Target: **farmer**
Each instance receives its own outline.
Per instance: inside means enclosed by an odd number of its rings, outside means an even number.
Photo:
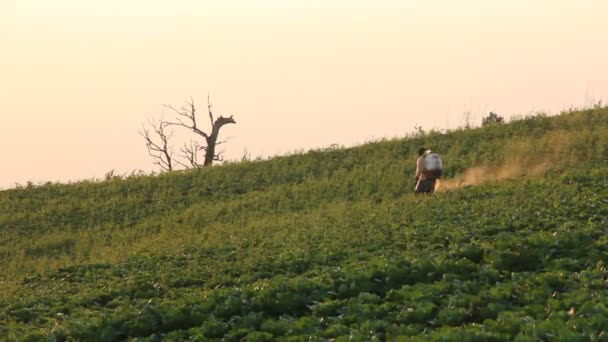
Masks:
[[[416,175],[416,181],[415,194],[432,194],[435,190],[436,182],[441,176],[443,166],[439,155],[423,147],[421,147],[418,151],[419,156],[416,163],[417,164]]]

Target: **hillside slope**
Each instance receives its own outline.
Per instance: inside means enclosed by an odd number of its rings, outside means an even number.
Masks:
[[[0,192],[0,338],[11,340],[119,340],[138,337],[143,340],[223,339],[228,340],[318,339],[367,340],[416,336],[423,339],[540,340],[601,340],[607,338],[608,304],[606,297],[608,252],[608,109],[597,109],[554,116],[526,118],[501,126],[456,131],[443,134],[432,132],[400,140],[383,141],[347,149],[333,149],[194,171],[66,185],[50,184]],[[412,196],[415,151],[423,144],[443,154],[448,174],[437,194],[429,198]]]

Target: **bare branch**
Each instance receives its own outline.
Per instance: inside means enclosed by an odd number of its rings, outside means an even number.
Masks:
[[[223,151],[218,153],[213,157],[214,162],[215,161],[224,161],[223,155]]]
[[[179,110],[174,107],[170,105],[165,105],[165,107],[171,110],[177,114],[176,122],[167,121],[167,124],[171,125],[184,127],[207,139],[210,138],[208,134],[200,129],[197,125],[196,112],[196,108],[192,99],[191,98],[190,102],[186,101],[186,105],[190,108],[186,108],[182,106]],[[186,118],[186,122],[182,121]]]
[[[179,110],[174,107],[170,105],[164,105],[164,107],[171,110],[178,115],[177,118],[177,123],[169,123],[173,125],[178,125],[190,128],[190,126],[183,122],[181,118],[181,117],[185,117],[189,119],[189,113],[183,110],[183,106],[181,110]]]
[[[201,148],[197,142],[190,141],[189,145],[185,143],[181,150],[182,154],[181,156],[186,159],[189,163],[189,165],[185,165],[181,162],[179,163],[188,169],[191,168],[198,168],[202,166],[198,162],[198,152]]]
[[[178,160],[175,160],[175,162],[176,164],[181,166],[185,168],[184,169],[188,170],[189,169],[191,168],[186,164]]]
[[[225,140],[219,141],[216,142],[216,146],[219,145],[225,144],[226,143],[234,137],[227,137]]]
[[[162,121],[157,126],[151,123],[150,124],[153,128],[155,134],[159,136],[160,142],[156,142],[152,137],[149,129],[142,125],[142,129],[138,132],[145,140],[149,155],[155,159],[153,163],[160,166],[165,171],[170,171],[173,169],[172,150],[169,145],[169,140],[172,136],[173,132],[166,133],[167,124]]]
[[[213,127],[215,123],[212,112],[211,107],[212,109],[212,105],[210,99],[210,95],[208,92],[208,112],[210,119],[211,126]]]

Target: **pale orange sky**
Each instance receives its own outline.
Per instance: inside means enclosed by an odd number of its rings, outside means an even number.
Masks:
[[[138,131],[142,122],[161,117],[164,103],[179,106],[192,95],[204,115],[207,92],[211,93],[215,114],[234,115],[238,124],[224,127],[223,137],[233,137],[224,147],[227,159],[240,159],[245,149],[253,156],[268,156],[336,144],[349,146],[384,137],[401,137],[418,125],[427,129],[453,128],[463,124],[465,111],[471,111],[476,124],[491,110],[507,117],[539,111],[557,112],[571,106],[580,107],[608,98],[608,1],[602,0],[384,0],[315,0],[299,1],[269,0],[0,0],[0,104],[2,160],[0,188],[12,187],[15,183],[76,180],[102,177],[107,171],[128,172],[138,168],[148,172],[154,169]]]

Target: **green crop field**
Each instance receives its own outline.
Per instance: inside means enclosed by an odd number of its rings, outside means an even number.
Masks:
[[[247,161],[191,171],[63,184],[26,185],[0,192],[0,341],[102,341],[125,340],[152,341],[410,341],[608,341],[608,107],[518,119],[507,124],[446,132],[419,132],[404,139],[385,140],[350,148],[333,148],[257,161]],[[416,150],[423,145],[442,153],[447,174],[435,195],[418,197],[413,195]]]

